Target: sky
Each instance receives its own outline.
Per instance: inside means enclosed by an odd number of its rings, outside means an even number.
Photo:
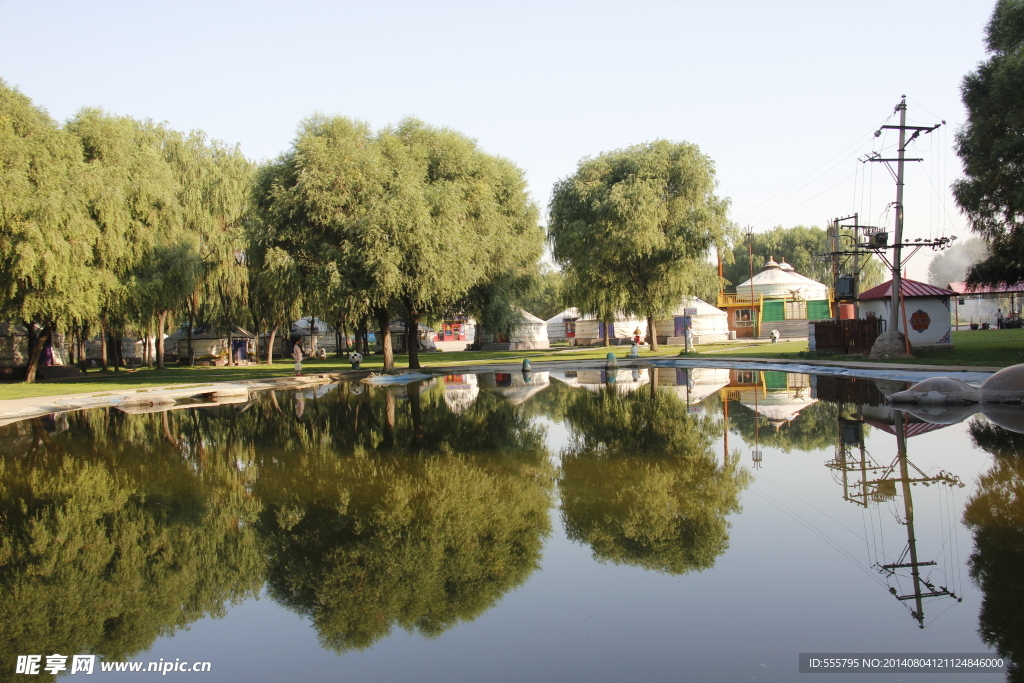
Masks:
[[[963,77],[986,58],[983,33],[995,0],[873,1],[710,0],[669,2],[420,2],[233,2],[225,0],[158,2],[0,0],[0,77],[63,122],[84,106],[165,122],[177,130],[201,129],[214,138],[238,145],[254,161],[273,158],[289,149],[300,121],[316,112],[365,120],[377,129],[410,116],[475,137],[484,150],[510,159],[524,170],[532,197],[544,211],[554,182],[572,174],[581,158],[661,138],[694,143],[715,162],[719,196],[731,199],[730,220],[759,232],[777,225],[826,225],[830,219],[859,213],[861,224],[892,227],[896,184],[882,164],[857,161],[872,151],[893,152],[896,132],[873,135],[906,94],[909,122],[919,125],[946,124],[912,144],[905,186],[905,237],[971,236],[947,188],[962,172],[953,137],[966,118],[958,90]],[[908,263],[908,276],[924,280],[932,253],[925,249]]]

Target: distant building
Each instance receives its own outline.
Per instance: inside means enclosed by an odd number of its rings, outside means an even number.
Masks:
[[[578,309],[574,308],[567,308],[546,321],[548,337],[550,342],[560,342],[564,341],[575,340],[576,334],[576,322],[580,317]]]
[[[524,310],[519,309],[523,321],[514,327],[510,335],[501,334],[497,335],[483,331],[479,331],[482,350],[517,350],[546,349],[550,348],[546,322]]]
[[[729,336],[728,314],[697,297],[685,296],[672,314],[656,320],[657,335],[659,344],[684,345],[685,325],[688,319],[692,327],[694,344],[704,344],[728,340]]]
[[[736,293],[720,294],[717,306],[727,313],[729,329],[739,338],[748,337],[769,338],[773,330],[778,330],[783,338],[807,338],[807,322],[832,318],[833,296],[829,287],[796,272],[794,268],[783,260],[779,264],[770,257],[760,272],[736,286]]]

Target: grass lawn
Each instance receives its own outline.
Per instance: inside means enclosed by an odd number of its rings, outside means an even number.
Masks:
[[[79,393],[99,393],[175,384],[195,384],[288,376],[293,373],[293,363],[282,360],[271,366],[215,367],[169,367],[163,370],[143,368],[131,371],[88,372],[84,377],[33,384],[19,383],[0,383],[0,400]],[[1024,329],[957,331],[953,333],[954,350],[918,353],[914,359],[896,359],[876,361],[882,363],[895,363],[1003,367],[1024,362]],[[525,357],[534,361],[553,360],[601,360],[612,350],[620,360],[628,354],[629,346],[571,348],[539,351],[481,352],[441,352],[420,354],[421,363],[425,368],[496,363],[521,363]],[[777,344],[753,344],[742,341],[702,345],[691,358],[712,359],[736,356],[768,359],[815,360],[868,360],[862,357],[809,353],[807,342],[785,342]],[[306,374],[333,373],[352,369],[344,359],[331,358],[326,360],[305,359],[303,365]],[[672,357],[680,352],[679,346],[660,346],[657,354],[641,350],[641,357]],[[369,370],[381,370],[383,357],[372,355],[365,358],[362,367]],[[408,365],[408,356],[396,354],[396,366],[400,369]]]

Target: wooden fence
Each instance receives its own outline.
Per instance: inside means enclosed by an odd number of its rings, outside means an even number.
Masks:
[[[845,355],[858,354],[868,354],[874,342],[884,329],[884,320],[876,319],[826,320],[812,322],[814,326],[814,350],[818,352],[841,354]]]

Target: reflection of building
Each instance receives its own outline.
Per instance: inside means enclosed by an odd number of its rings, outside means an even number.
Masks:
[[[477,376],[473,374],[462,374],[460,375],[447,375],[443,377],[444,387],[444,400],[453,414],[461,414],[475,401],[480,391]]]
[[[477,376],[478,386],[484,390],[490,391],[501,395],[514,404],[521,404],[537,393],[545,389],[550,384],[549,371],[539,372],[484,373]]]
[[[718,368],[660,368],[657,373],[658,387],[670,387],[678,397],[689,404],[696,404],[730,384],[730,370]]]
[[[649,383],[650,379],[648,369],[633,369],[603,370],[595,369],[551,373],[552,377],[575,388],[581,388],[598,394],[606,387],[614,387],[617,394],[624,395],[630,393]]]
[[[740,403],[756,413],[767,418],[777,431],[794,420],[804,408],[818,401],[810,395],[810,375],[769,371],[762,373],[762,384],[760,389],[752,388],[746,397],[742,392],[739,396]]]
[[[736,293],[719,295],[718,307],[728,314],[729,329],[735,332],[737,337],[751,337],[768,338],[773,330],[778,330],[786,338],[807,337],[807,321],[832,317],[832,291],[825,285],[799,274],[784,259],[778,264],[770,257],[761,272],[736,287]]]

